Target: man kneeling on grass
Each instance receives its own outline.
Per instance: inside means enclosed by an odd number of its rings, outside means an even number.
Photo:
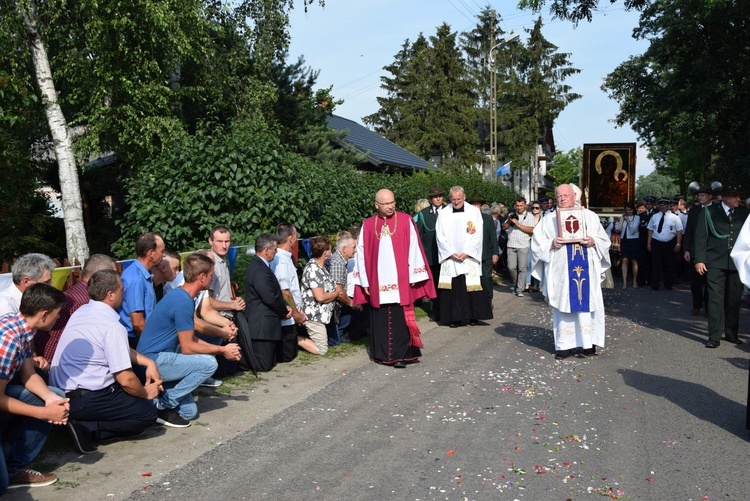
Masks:
[[[19,313],[9,313],[0,317],[0,436],[0,442],[5,441],[11,444],[6,454],[0,454],[0,496],[9,488],[46,486],[57,482],[55,474],[46,474],[33,470],[28,467],[42,449],[53,424],[66,425],[69,411],[69,402],[60,389],[47,386],[42,378],[36,373],[31,347],[34,334],[37,329],[50,330],[66,300],[62,292],[45,283],[38,283],[30,286],[23,292]]]
[[[157,420],[157,411],[151,400],[158,397],[162,383],[155,362],[139,354],[129,346],[127,329],[119,322],[118,309],[123,299],[123,286],[116,270],[101,270],[94,273],[89,279],[87,288],[91,301],[77,310],[71,317],[63,332],[53,358],[49,378],[53,385],[64,390],[70,399],[70,413],[68,427],[77,450],[84,454],[96,451],[95,441],[139,435]],[[132,368],[137,365],[146,367],[146,386],[142,385]]]
[[[222,346],[213,345],[196,337],[194,327],[194,298],[209,287],[214,273],[214,262],[208,257],[195,253],[186,258],[183,271],[185,280],[184,284],[164,297],[156,306],[139,340],[137,348],[138,352],[155,361],[165,390],[157,402],[158,415],[157,422],[170,427],[186,427],[199,415],[192,393],[204,381],[213,375],[217,368],[217,361],[213,355],[223,355],[227,360],[236,361],[240,359],[240,346],[233,343]]]

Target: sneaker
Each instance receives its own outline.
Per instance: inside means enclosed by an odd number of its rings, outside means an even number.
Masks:
[[[94,453],[97,449],[91,442],[91,435],[88,429],[75,420],[69,419],[67,423],[67,428],[73,440],[75,448],[82,454]]]
[[[11,480],[8,489],[32,487],[42,487],[51,485],[58,481],[58,477],[56,475],[49,473],[43,473],[30,469],[23,469],[18,471],[16,475]]]
[[[520,291],[516,293],[516,296],[519,297],[524,297],[524,296],[523,292],[520,292]]]
[[[176,409],[163,409],[158,411],[158,416],[156,422],[163,425],[170,427],[179,428],[185,428],[190,426],[192,424],[190,422],[181,417]]]
[[[210,377],[205,380],[198,386],[202,387],[215,388],[219,387],[224,383],[220,380],[217,380]]]

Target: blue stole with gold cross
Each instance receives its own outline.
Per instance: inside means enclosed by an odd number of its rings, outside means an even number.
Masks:
[[[590,283],[588,257],[588,249],[577,243],[567,245],[569,292],[571,313],[586,312],[590,312],[589,301],[589,290]]]

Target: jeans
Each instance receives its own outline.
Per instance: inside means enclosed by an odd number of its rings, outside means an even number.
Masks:
[[[10,480],[16,473],[34,460],[41,450],[53,425],[44,420],[0,412],[0,430],[6,433],[10,440],[11,445],[7,456],[0,453],[0,496],[7,489]],[[6,395],[27,404],[42,407],[46,406],[44,401],[29,391],[23,385],[8,384],[5,390]],[[48,387],[52,392],[64,398],[66,394],[61,390],[54,387]]]
[[[165,390],[160,399],[161,404],[167,408],[177,408],[179,414],[183,419],[190,420],[195,419],[198,414],[197,407],[192,396],[192,391],[199,387],[202,382],[213,375],[218,365],[214,356],[201,354],[195,355],[185,355],[178,353],[162,352],[157,354],[154,360],[164,383]]]
[[[342,337],[348,329],[352,321],[352,309],[347,306],[342,306],[340,313],[340,320],[337,325],[332,317],[331,322],[327,325],[328,343],[329,346],[338,346],[342,341]]]

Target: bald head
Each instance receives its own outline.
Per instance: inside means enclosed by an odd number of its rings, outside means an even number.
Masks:
[[[564,184],[557,187],[555,191],[556,198],[559,208],[570,208],[574,207],[576,197],[573,189],[571,185],[567,184]]]
[[[395,198],[393,192],[387,189],[380,189],[375,196],[375,207],[380,216],[387,217],[393,215],[395,212]]]

